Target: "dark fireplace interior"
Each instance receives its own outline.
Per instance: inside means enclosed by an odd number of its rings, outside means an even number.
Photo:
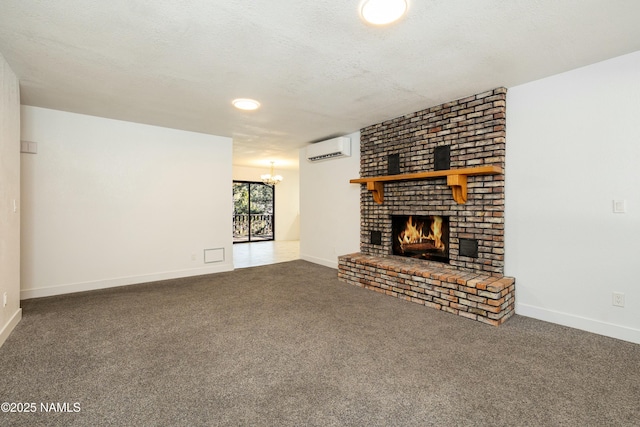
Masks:
[[[392,215],[392,229],[393,255],[430,260],[449,263],[449,218],[442,216]]]

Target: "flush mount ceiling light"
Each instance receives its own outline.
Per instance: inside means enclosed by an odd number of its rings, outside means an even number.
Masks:
[[[404,15],[407,9],[407,4],[406,0],[365,0],[362,5],[360,10],[362,18],[367,22],[374,25],[385,25],[394,22]]]
[[[237,108],[243,110],[255,110],[260,107],[260,103],[257,101],[250,99],[243,98],[239,98],[232,101],[232,104]]]

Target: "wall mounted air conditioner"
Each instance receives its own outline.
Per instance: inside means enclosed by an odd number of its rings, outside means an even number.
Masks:
[[[313,162],[333,158],[349,156],[351,155],[351,143],[350,138],[344,137],[335,138],[315,143],[307,146],[306,153],[307,160]]]

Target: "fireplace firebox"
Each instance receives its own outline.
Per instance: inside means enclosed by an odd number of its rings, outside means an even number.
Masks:
[[[428,216],[411,215],[409,216],[404,215],[392,215],[392,228],[393,254],[395,255],[408,257],[449,263],[449,217],[432,215]]]

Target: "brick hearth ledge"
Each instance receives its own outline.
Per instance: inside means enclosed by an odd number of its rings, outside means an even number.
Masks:
[[[503,323],[514,314],[514,306],[515,278],[490,275],[479,273],[461,271],[442,263],[396,257],[384,257],[355,253],[338,257],[338,276],[341,281],[378,292],[496,326]]]

